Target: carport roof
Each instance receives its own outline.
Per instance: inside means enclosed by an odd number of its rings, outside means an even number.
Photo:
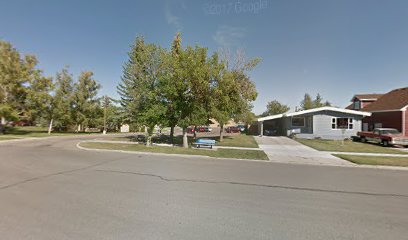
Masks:
[[[289,117],[302,115],[312,113],[323,111],[330,111],[344,113],[356,115],[365,116],[371,116],[371,114],[372,113],[353,110],[346,109],[333,107],[319,107],[321,108],[317,108],[306,110],[295,112],[280,114],[264,117],[258,119],[258,123],[263,121],[276,119],[284,117]]]

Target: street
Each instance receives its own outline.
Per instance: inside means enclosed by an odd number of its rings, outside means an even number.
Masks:
[[[408,239],[408,171],[275,163],[269,162],[230,160],[221,160],[205,158],[86,151],[78,149],[76,145],[80,140],[93,138],[82,136],[0,143],[0,240],[35,239],[99,239],[287,239],[371,239]]]

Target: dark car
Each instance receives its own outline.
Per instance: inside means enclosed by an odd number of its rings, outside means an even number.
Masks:
[[[237,127],[227,127],[226,130],[227,133],[240,133],[241,131],[241,129]]]

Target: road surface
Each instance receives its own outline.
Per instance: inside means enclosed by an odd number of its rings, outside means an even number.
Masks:
[[[380,239],[408,239],[408,171],[319,166],[182,157],[85,151],[75,148],[76,144],[81,138],[58,138],[10,143],[0,143],[0,240],[37,239],[45,240],[82,239],[195,239],[280,239],[323,239]]]

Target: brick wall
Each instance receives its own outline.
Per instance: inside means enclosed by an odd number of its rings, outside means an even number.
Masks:
[[[372,116],[363,118],[363,123],[368,123],[369,127],[369,131],[373,129],[375,124],[377,123],[381,123],[383,128],[394,128],[400,130],[398,131],[402,131],[402,117],[403,119],[402,111],[397,111],[393,112],[384,112],[372,113]],[[405,121],[405,124],[407,124],[407,121]]]

